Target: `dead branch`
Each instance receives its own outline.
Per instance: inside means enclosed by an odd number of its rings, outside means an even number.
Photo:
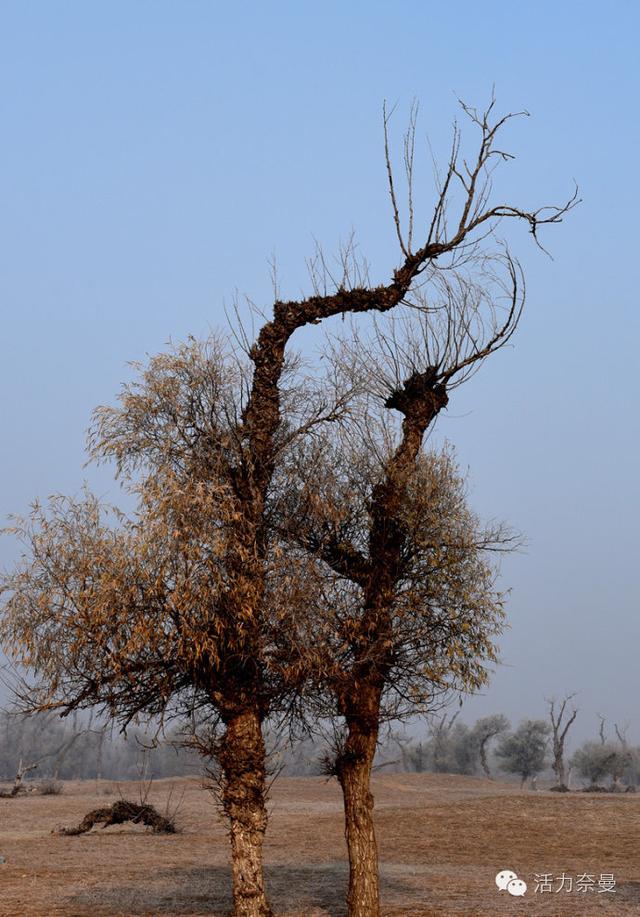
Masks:
[[[152,828],[154,834],[172,834],[177,832],[174,821],[161,815],[154,807],[148,804],[139,804],[124,800],[119,800],[111,806],[93,810],[86,815],[77,827],[60,828],[51,833],[63,836],[76,836],[88,832],[96,825],[101,824],[103,829],[113,825],[129,822],[136,824],[143,824]]]

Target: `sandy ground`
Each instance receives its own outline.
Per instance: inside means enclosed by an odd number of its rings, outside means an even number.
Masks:
[[[377,776],[375,786],[384,916],[493,917],[500,915],[640,915],[640,795],[524,793],[509,785],[472,778],[426,775]],[[76,824],[90,808],[107,805],[122,796],[139,802],[139,784],[66,782],[63,795],[0,800],[0,855],[7,860],[0,868],[0,914],[4,917],[160,917],[228,914],[230,905],[226,834],[211,798],[196,779],[156,782],[148,799],[163,811],[172,792],[172,807],[181,801],[177,819],[182,832],[174,836],[155,836],[136,826],[118,826],[77,837],[52,836],[55,826]],[[346,860],[339,792],[335,784],[320,778],[280,779],[272,790],[270,827],[265,851],[269,891],[278,917],[337,917],[344,914]],[[594,886],[585,891],[535,892],[535,873],[554,875],[554,890],[562,873],[575,880],[584,873],[595,877]],[[501,869],[511,869],[530,886],[524,898],[497,891],[493,878]],[[616,892],[597,892],[600,875],[614,875]]]

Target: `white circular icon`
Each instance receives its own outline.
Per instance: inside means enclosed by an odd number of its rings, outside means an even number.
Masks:
[[[519,879],[516,873],[511,870],[503,870],[498,872],[495,878],[495,883],[500,891],[506,890],[510,895],[518,897],[524,896],[527,890],[527,886],[525,882]]]
[[[526,883],[522,880],[517,878],[510,881],[507,886],[507,891],[513,896],[522,896],[526,893],[527,889]]]
[[[502,870],[496,876],[495,881],[498,889],[502,891],[507,889],[510,882],[518,878],[516,873],[510,870]]]

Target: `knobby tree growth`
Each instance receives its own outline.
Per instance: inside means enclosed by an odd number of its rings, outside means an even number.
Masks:
[[[383,696],[395,663],[394,622],[407,569],[408,493],[421,487],[429,468],[421,449],[425,435],[457,385],[513,337],[525,301],[520,266],[494,234],[503,220],[524,221],[537,241],[540,227],[560,222],[573,204],[531,210],[492,201],[493,166],[509,157],[495,142],[511,115],[493,120],[493,102],[484,114],[462,106],[480,136],[475,156],[464,158],[458,129],[430,218],[416,217],[412,181],[415,117],[404,145],[409,186],[407,228],[404,232],[387,142],[389,189],[402,260],[387,283],[370,285],[347,251],[343,276],[334,282],[326,270],[314,271],[315,290],[307,299],[274,301],[273,314],[242,354],[219,342],[202,353],[195,344],[151,361],[138,382],[124,388],[119,407],[98,410],[91,438],[91,454],[98,460],[115,459],[120,476],[138,497],[137,512],[107,519],[98,501],[89,494],[79,500],[57,499],[14,527],[27,546],[23,564],[4,579],[1,638],[17,661],[33,669],[37,681],[27,701],[31,709],[71,711],[98,705],[125,724],[140,716],[188,716],[212,728],[202,747],[220,763],[222,804],[230,825],[235,915],[262,917],[271,913],[264,888],[261,848],[266,827],[264,721],[289,703],[305,681],[304,642],[287,660],[276,635],[289,628],[290,613],[320,546],[285,557],[280,535],[271,537],[271,503],[277,499],[291,448],[315,429],[339,420],[347,407],[344,397],[308,384],[290,359],[289,344],[297,330],[339,315],[405,311],[404,320],[379,334],[388,363],[378,379],[369,378],[370,396],[383,395],[384,409],[401,417],[401,428],[374,475],[364,481],[368,504],[360,524],[367,550],[340,538],[323,564],[357,591],[357,625],[348,646],[348,676],[355,695],[337,687],[338,709],[346,724],[345,742],[335,764],[345,795],[351,862],[350,913],[372,917],[379,909],[369,779]],[[473,651],[474,602],[451,593],[469,619],[468,649]],[[461,655],[453,644],[447,665],[457,680]],[[482,664],[468,661],[468,676],[477,679]],[[407,596],[403,616],[410,621],[412,597]],[[408,652],[406,666],[420,666],[415,653]],[[364,365],[355,334],[356,365]],[[402,684],[412,684],[409,668]]]

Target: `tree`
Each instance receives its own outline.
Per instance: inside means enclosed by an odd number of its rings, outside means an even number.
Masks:
[[[626,750],[628,757],[623,776],[624,780],[628,787],[635,789],[640,781],[640,747],[627,746]]]
[[[514,733],[503,738],[496,749],[496,755],[501,761],[501,768],[508,773],[518,774],[521,778],[521,787],[529,779],[537,775],[545,767],[545,756],[549,735],[551,731],[549,726],[544,720],[533,720],[527,719],[522,722]]]
[[[621,781],[626,772],[632,767],[635,757],[634,750],[630,748],[627,739],[628,726],[613,725],[618,743],[608,741],[605,729],[606,718],[598,714],[599,722],[599,742],[587,741],[575,752],[572,758],[572,765],[581,777],[589,781],[592,789],[598,788],[604,777],[610,775],[612,779],[612,790],[619,790]],[[628,776],[633,783],[633,770]]]
[[[448,773],[471,775],[476,772],[479,758],[479,749],[473,729],[464,723],[456,722],[449,734],[449,740],[451,764]]]
[[[394,739],[400,750],[402,766],[404,771],[409,772],[423,773],[430,770],[430,748],[428,743],[422,741],[414,742],[399,736],[395,736]]]
[[[628,742],[627,735],[629,726],[625,723],[622,727],[615,723],[614,728],[618,742],[618,755],[611,770],[614,789],[618,790],[622,779],[626,772],[632,764],[634,757],[633,751],[630,747]]]
[[[230,826],[235,913],[240,917],[264,917],[270,913],[264,887],[262,847],[267,820],[264,721],[283,704],[302,674],[299,654],[287,662],[274,653],[273,624],[305,577],[297,575],[268,532],[274,477],[293,439],[340,411],[313,398],[307,410],[299,382],[292,387],[288,348],[295,331],[338,315],[388,312],[411,302],[425,321],[411,371],[396,379],[385,405],[403,415],[402,435],[371,498],[370,563],[364,584],[354,566],[348,576],[365,591],[369,638],[354,643],[363,691],[357,705],[342,697],[349,735],[339,766],[350,807],[350,824],[365,824],[366,852],[362,857],[351,846],[352,872],[361,877],[350,889],[351,914],[379,911],[368,780],[376,740],[385,636],[401,550],[403,500],[426,430],[447,402],[449,390],[512,337],[524,304],[520,267],[507,249],[483,247],[503,219],[523,220],[536,239],[541,225],[559,223],[577,198],[563,206],[532,210],[489,202],[494,162],[508,158],[494,142],[511,115],[491,122],[493,103],[484,114],[462,106],[481,135],[477,155],[467,166],[456,128],[450,161],[419,247],[413,246],[414,206],[410,187],[408,229],[403,235],[391,169],[388,182],[402,259],[387,284],[370,285],[348,247],[343,254],[343,274],[334,283],[321,257],[313,294],[299,300],[274,299],[272,319],[265,321],[254,342],[244,339],[247,360],[221,346],[203,360],[195,349],[153,360],[139,387],[125,387],[120,408],[98,411],[91,450],[96,459],[115,459],[120,474],[139,497],[137,517],[106,522],[96,499],[55,500],[48,514],[36,506],[32,518],[15,526],[28,548],[24,565],[5,579],[2,639],[17,660],[34,668],[40,683],[30,705],[67,711],[98,705],[125,724],[138,715],[199,714],[223,732],[202,747],[220,763],[222,804]],[[406,164],[410,177],[415,120],[409,132]],[[372,639],[375,649],[372,664],[364,662]],[[426,295],[439,290],[437,309]]]
[[[603,778],[609,774],[612,779],[612,789],[619,790],[621,780],[632,764],[634,759],[634,752],[629,746],[627,739],[628,726],[620,726],[615,722],[614,727],[617,743],[608,741],[605,727],[606,717],[598,714],[599,725],[598,732],[599,742],[587,741],[573,754],[570,765],[575,768],[579,775],[590,782],[590,789],[598,789]],[[629,775],[633,783],[633,774]]]
[[[235,911],[251,917],[269,913],[263,886],[261,847],[266,826],[263,721],[283,705],[299,674],[293,657],[280,666],[276,652],[277,622],[294,611],[305,578],[299,567],[286,562],[264,523],[273,466],[300,429],[306,429],[340,409],[326,384],[321,394],[295,382],[296,363],[269,365],[279,381],[275,406],[263,352],[285,346],[281,322],[294,322],[289,314],[266,325],[253,356],[258,365],[252,379],[246,364],[224,339],[215,336],[203,344],[193,341],[151,359],[135,382],[123,388],[119,407],[98,409],[90,438],[91,456],[98,461],[115,459],[119,477],[138,500],[133,516],[103,506],[89,492],[79,499],[55,497],[45,509],[36,503],[29,518],[16,520],[13,530],[26,546],[22,563],[3,580],[2,640],[18,661],[30,667],[36,680],[21,693],[25,709],[71,712],[96,706],[125,727],[139,716],[197,722],[199,750],[221,764],[221,804],[230,824]],[[278,423],[280,398],[285,399],[284,424]]]
[[[452,773],[457,771],[456,752],[457,739],[460,733],[459,728],[466,729],[463,724],[457,723],[458,711],[450,716],[443,715],[436,722],[432,723],[429,731],[431,767],[435,773]]]
[[[508,720],[501,713],[480,719],[471,727],[457,721],[458,712],[452,715],[434,718],[426,741],[408,741],[396,736],[395,741],[400,748],[403,767],[406,771],[424,772],[428,771],[471,775],[477,772],[478,764],[482,765],[483,771],[491,779],[487,756],[488,745],[492,739],[506,731],[509,727]]]
[[[460,500],[460,488],[434,486],[438,475],[422,448],[423,440],[456,387],[469,379],[484,360],[507,344],[516,330],[524,302],[521,269],[507,248],[494,243],[493,232],[503,218],[523,219],[536,239],[540,221],[556,222],[574,205],[575,197],[563,207],[527,213],[518,207],[489,204],[494,163],[509,156],[496,148],[496,137],[510,116],[491,122],[493,104],[482,114],[463,106],[481,136],[474,160],[461,157],[458,129],[423,246],[414,251],[413,160],[415,117],[405,139],[405,162],[409,189],[407,229],[403,233],[387,137],[387,167],[395,228],[406,265],[420,261],[419,282],[405,291],[400,319],[377,323],[369,340],[352,331],[337,360],[369,380],[361,408],[323,441],[313,443],[296,467],[303,469],[296,503],[287,505],[283,516],[294,524],[283,535],[323,563],[335,578],[321,621],[332,623],[308,642],[314,649],[329,648],[317,680],[334,700],[334,709],[345,725],[337,740],[334,770],[343,791],[350,870],[348,905],[350,917],[374,917],[380,913],[377,859],[370,777],[381,721],[428,707],[436,694],[454,686],[471,691],[484,681],[502,604],[481,554],[496,544],[495,534],[484,536]],[[399,428],[377,416],[381,405],[402,418]]]
[[[588,741],[575,751],[572,757],[572,765],[580,776],[589,781],[592,788],[597,787],[604,777],[618,768],[621,753],[615,746],[607,742],[596,742]]]
[[[465,724],[456,722],[460,711],[448,716],[434,717],[429,726],[427,741],[407,742],[396,736],[396,742],[400,746],[403,765],[406,770],[420,773],[427,771],[446,773],[472,773],[474,768],[474,760],[477,754],[470,739],[471,731]]]
[[[33,762],[27,765],[20,759],[14,779],[13,787],[9,790],[0,790],[0,798],[15,798],[26,793],[26,789],[23,784],[24,777],[30,772],[38,768],[40,762]]]
[[[502,714],[497,714],[482,718],[476,721],[473,728],[473,733],[478,749],[478,755],[483,770],[488,779],[492,779],[492,775],[489,767],[487,753],[490,742],[507,731],[510,725],[508,719]]]
[[[557,788],[563,790],[567,789],[567,778],[564,757],[564,750],[567,733],[577,716],[577,709],[573,708],[567,712],[567,705],[575,695],[573,694],[564,697],[560,703],[553,698],[547,700],[552,731],[552,746],[553,758],[552,767],[557,779]]]
[[[605,745],[607,743],[607,739],[605,726],[606,722],[606,717],[602,716],[601,714],[597,714],[599,722],[599,727],[598,731],[600,743],[601,745]]]
[[[27,774],[36,770],[43,776],[50,775],[56,782],[67,759],[78,742],[89,735],[89,730],[80,726],[75,717],[68,727],[62,726],[57,718],[48,715],[40,716],[26,724],[22,718],[3,711],[0,715],[3,736],[0,740],[0,775],[14,774],[14,784],[11,791],[0,793],[4,798],[22,795],[27,791],[22,781]]]
[[[487,551],[502,544],[503,529],[485,530],[466,505],[463,483],[450,451],[442,454],[420,452],[395,518],[402,521],[402,542],[394,559],[394,583],[387,589],[382,607],[375,586],[381,571],[369,552],[371,519],[365,507],[385,472],[375,473],[368,451],[348,449],[348,437],[324,453],[327,442],[317,435],[305,460],[295,461],[301,475],[298,499],[283,512],[291,538],[294,531],[316,559],[319,587],[308,591],[306,621],[292,634],[297,646],[305,645],[313,689],[309,701],[316,715],[336,721],[334,753],[330,769],[341,785],[345,804],[345,826],[351,866],[350,913],[360,914],[377,899],[373,798],[368,787],[380,724],[431,711],[458,690],[473,690],[485,682],[488,667],[495,658],[494,638],[503,624],[502,597],[494,585],[495,570]]]

